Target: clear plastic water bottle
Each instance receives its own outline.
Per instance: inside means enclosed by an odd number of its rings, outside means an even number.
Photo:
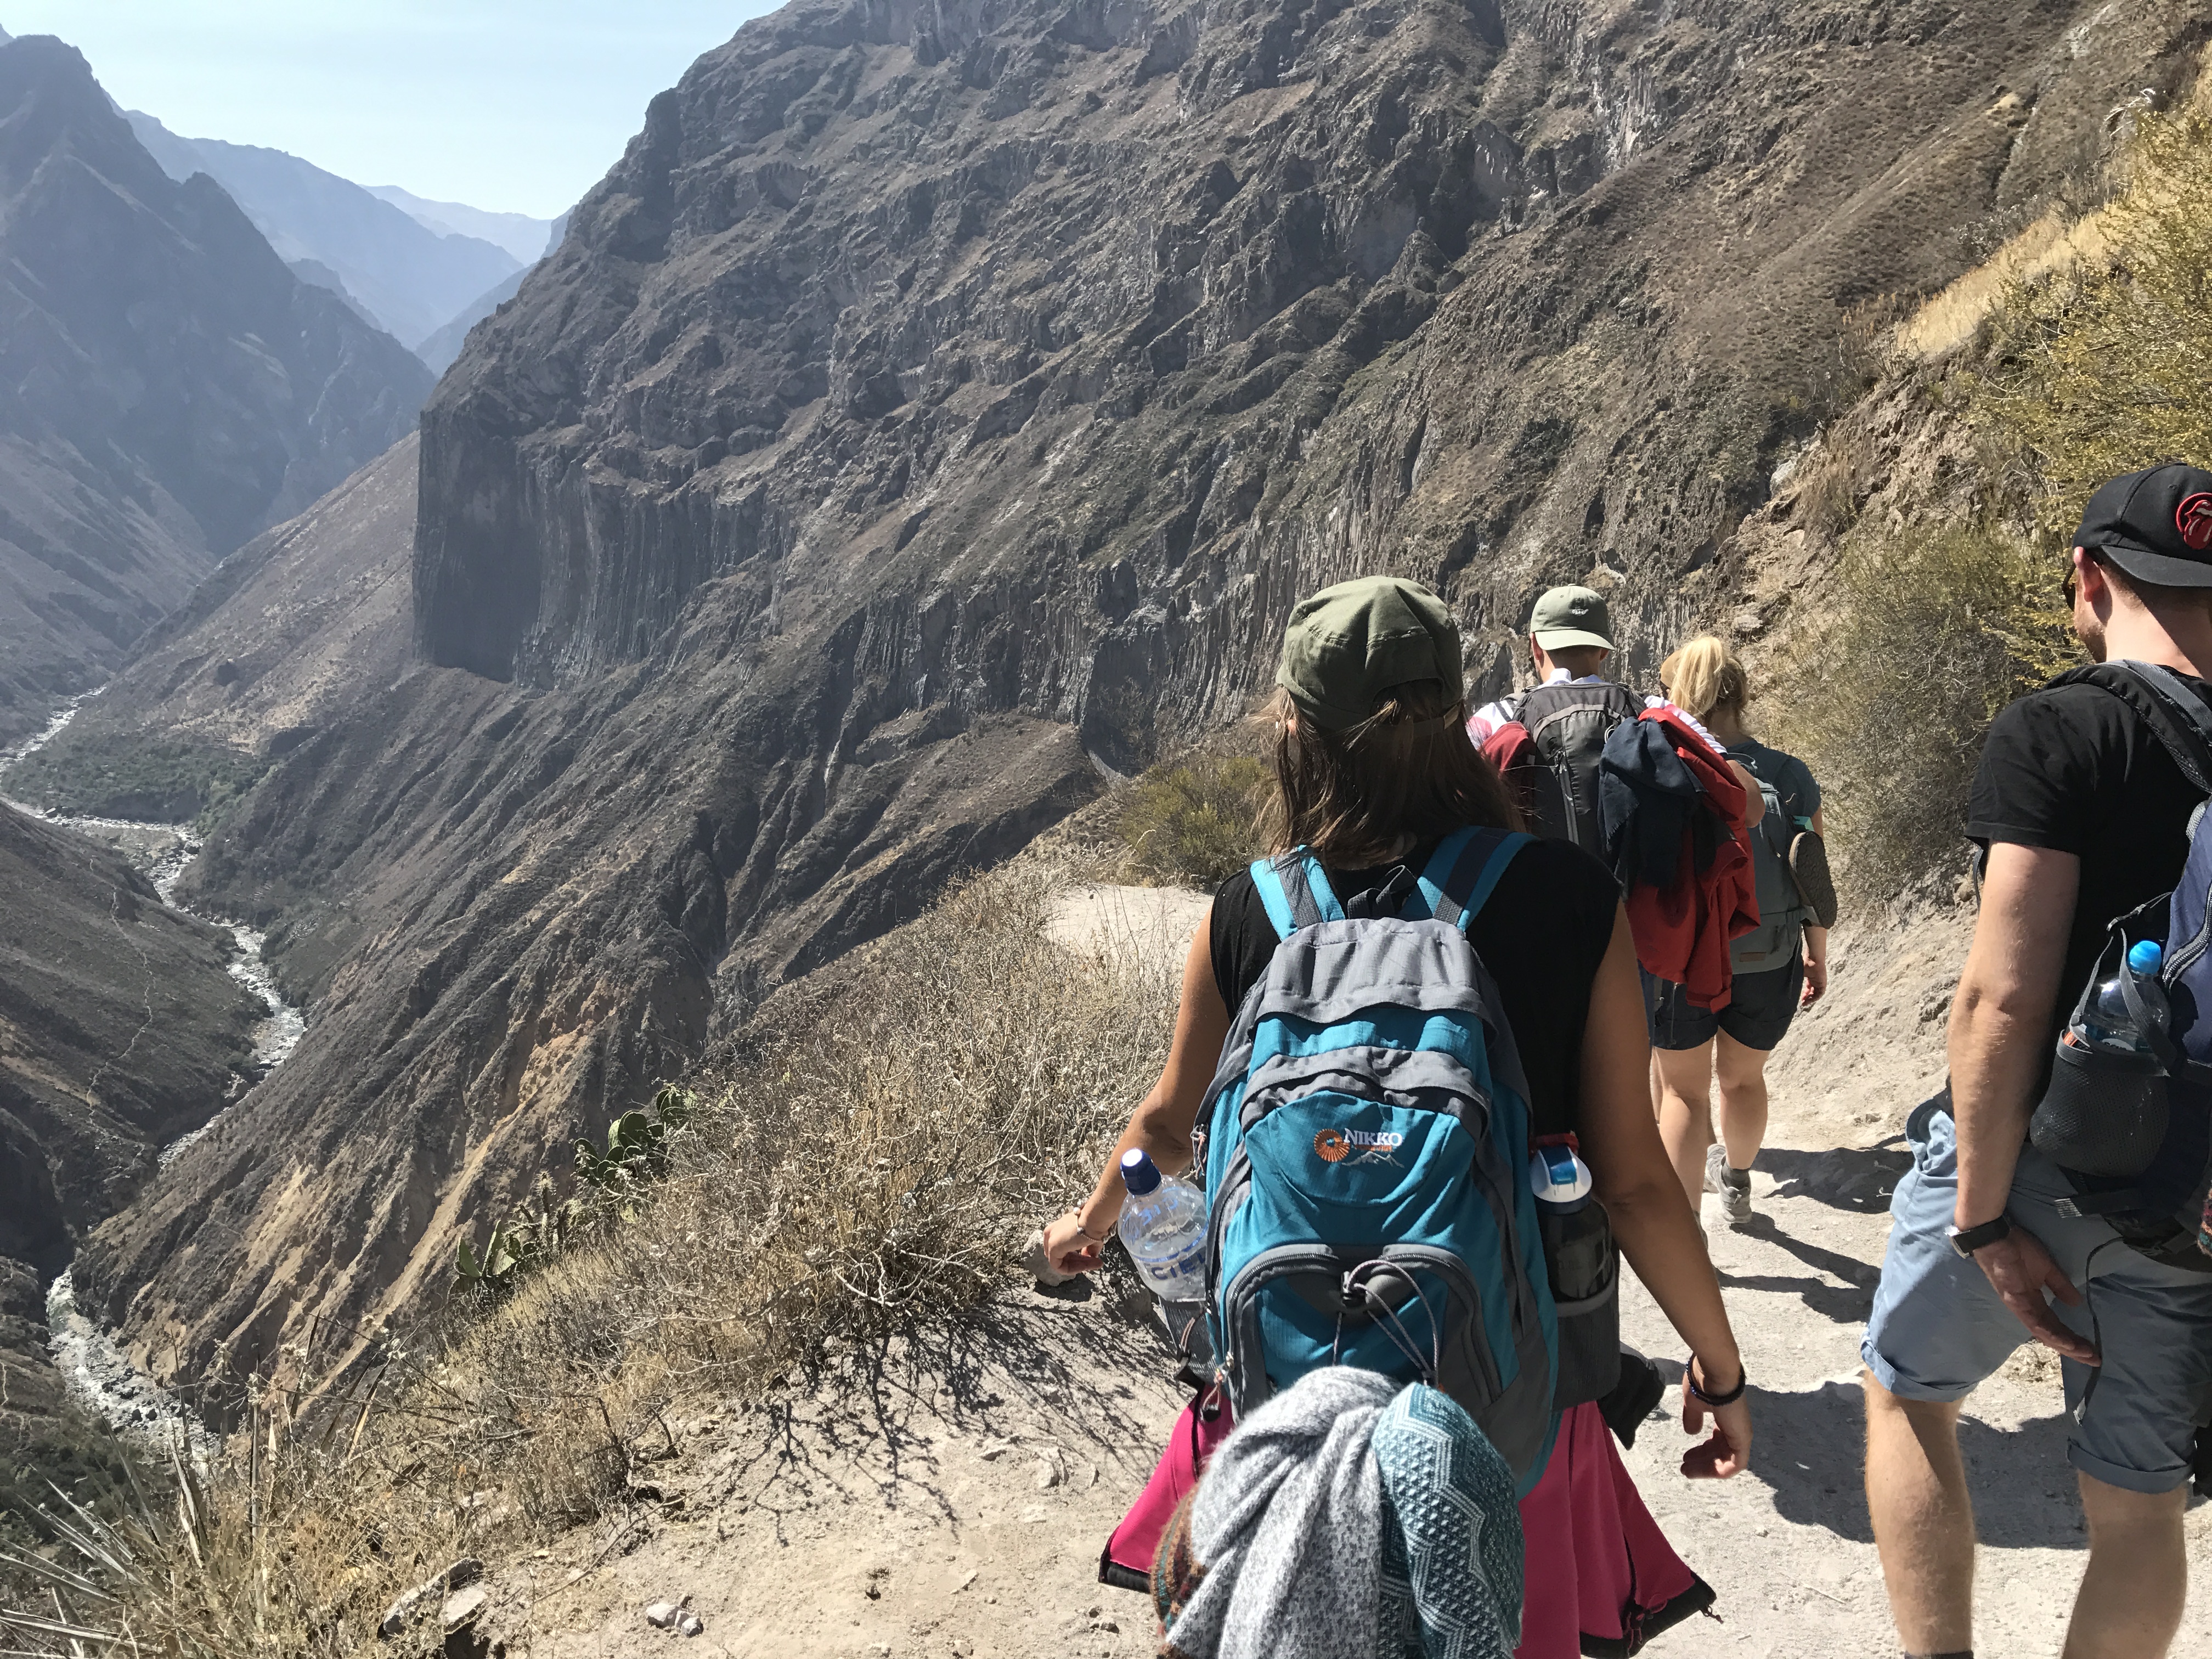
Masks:
[[[2135,1015],[2130,1012],[2120,975],[2116,974],[2098,985],[2081,1032],[2093,1045],[2115,1051],[2138,1053],[2148,1051],[2149,1044]],[[2162,962],[2162,948],[2156,941],[2144,940],[2134,944],[2127,952],[2124,972],[2133,975],[2138,982],[2138,995],[2150,1018],[2156,1020],[2163,1008],[2163,998],[2155,981]]]
[[[1119,1169],[1127,1192],[1117,1223],[1117,1231],[1137,1270],[1148,1286],[1165,1303],[1196,1303],[1202,1300],[1206,1228],[1206,1199],[1199,1190],[1184,1181],[1163,1176],[1150,1158],[1139,1148],[1123,1152]]]

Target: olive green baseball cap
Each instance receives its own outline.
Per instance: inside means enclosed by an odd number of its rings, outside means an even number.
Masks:
[[[1289,692],[1301,713],[1328,730],[1345,730],[1370,719],[1389,688],[1415,682],[1438,683],[1449,702],[1464,696],[1460,631],[1449,611],[1437,596],[1416,580],[1374,575],[1322,589],[1297,605],[1285,629],[1276,684]]]
[[[1607,605],[1601,594],[1583,586],[1563,586],[1547,590],[1537,599],[1530,617],[1529,630],[1537,644],[1547,651],[1577,647],[1595,647],[1609,651],[1613,650]]]

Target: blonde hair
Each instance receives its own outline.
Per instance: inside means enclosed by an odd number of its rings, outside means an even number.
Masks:
[[[1663,660],[1660,667],[1660,681],[1670,701],[1694,718],[1703,719],[1717,707],[1740,710],[1752,699],[1747,676],[1739,659],[1727,643],[1716,635],[1705,635],[1686,642]]]

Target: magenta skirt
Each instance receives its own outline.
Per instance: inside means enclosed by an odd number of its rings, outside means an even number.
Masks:
[[[1643,1502],[1595,1403],[1575,1407],[1564,1414],[1544,1476],[1518,1506],[1526,1538],[1522,1640],[1516,1659],[1601,1659],[1636,1654],[1650,1637],[1711,1607],[1715,1595],[1672,1548]]]

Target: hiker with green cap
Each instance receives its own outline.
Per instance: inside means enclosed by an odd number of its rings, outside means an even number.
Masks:
[[[1605,687],[1611,684],[1601,673],[1613,650],[1607,604],[1601,593],[1583,586],[1551,587],[1539,597],[1531,612],[1528,642],[1539,689],[1554,686]],[[1501,727],[1516,719],[1525,696],[1492,701],[1477,711],[1470,723],[1470,732],[1478,747]],[[1635,702],[1624,688],[1616,688],[1631,718]]]
[[[1519,1479],[1528,1583],[1522,1659],[1568,1659],[1583,1640],[1657,1630],[1711,1601],[1711,1593],[1663,1544],[1635,1560],[1613,1629],[1589,1630],[1589,1600],[1535,1591],[1574,1582],[1581,1482],[1602,1471],[1607,1494],[1627,1486],[1599,1401],[1622,1378],[1615,1296],[1623,1255],[1691,1349],[1682,1401],[1685,1431],[1712,1434],[1683,1455],[1686,1476],[1726,1478],[1747,1467],[1751,1433],[1742,1363],[1695,1218],[1684,1204],[1651,1112],[1644,994],[1619,887],[1605,866],[1573,845],[1520,834],[1520,814],[1468,731],[1460,631],[1446,605],[1419,582],[1374,576],[1323,589],[1292,611],[1268,708],[1274,778],[1261,823],[1268,854],[1220,886],[1188,951],[1170,1057],[1082,1201],[1045,1229],[1045,1256],[1063,1273],[1092,1270],[1122,1208],[1127,1166],[1151,1182],[1190,1168],[1202,1128],[1209,1217],[1202,1279],[1206,1318],[1194,1339],[1238,1419],[1317,1366],[1342,1362],[1431,1384],[1469,1413]],[[1554,1246],[1563,1228],[1578,1228],[1579,1252]],[[1408,1196],[1392,1203],[1371,1196],[1399,1182]]]

